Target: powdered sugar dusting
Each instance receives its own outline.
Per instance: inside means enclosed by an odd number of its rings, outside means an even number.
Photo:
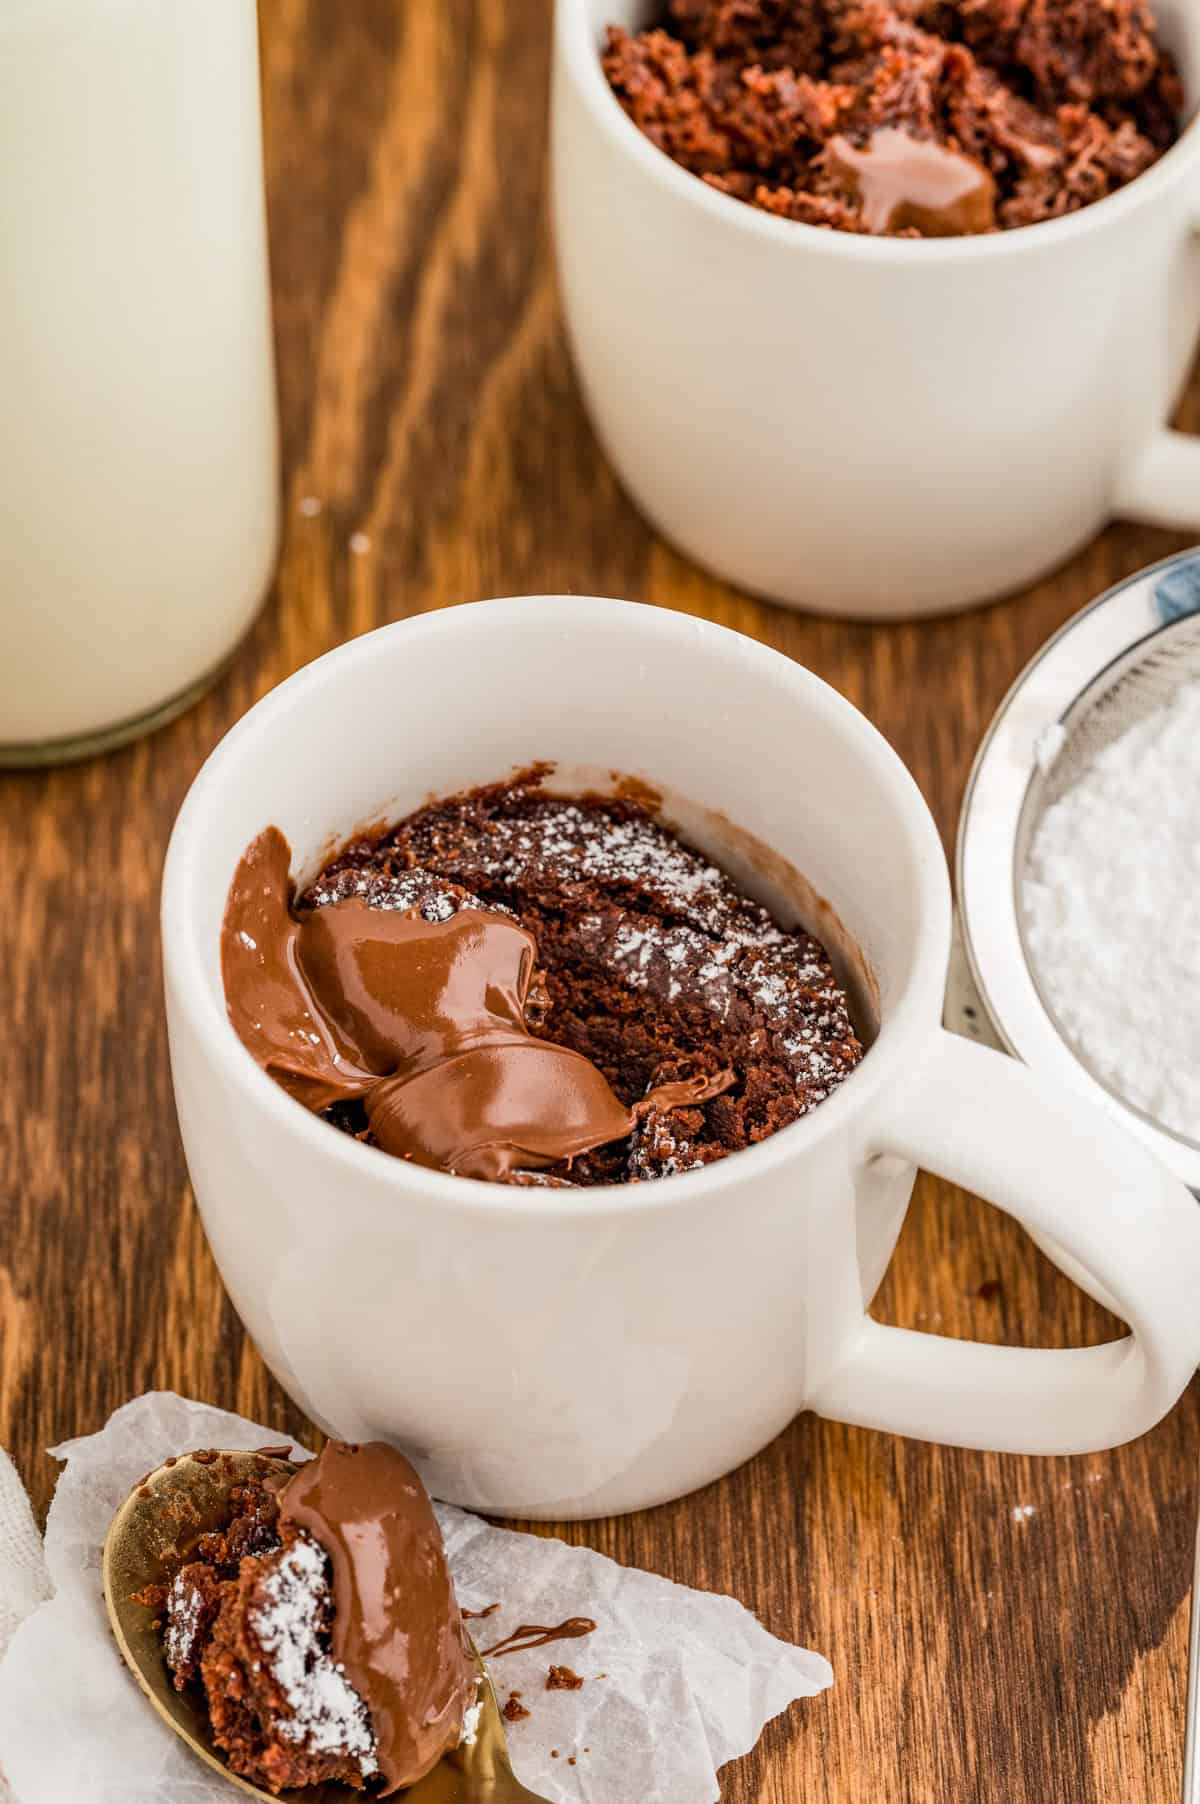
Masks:
[[[477,1694],[476,1701],[465,1710],[460,1745],[473,1746],[476,1741],[484,1707],[484,1700],[482,1686]]]
[[[198,1588],[188,1576],[185,1567],[176,1573],[168,1594],[166,1609],[166,1625],[163,1636],[165,1659],[174,1673],[180,1671],[193,1659],[203,1611],[202,1599]]]
[[[252,1613],[251,1623],[272,1677],[279,1685],[291,1714],[278,1722],[279,1735],[313,1753],[345,1753],[357,1760],[364,1776],[376,1774],[375,1739],[367,1707],[321,1641],[322,1608],[328,1596],[328,1560],[322,1548],[303,1535],[281,1555],[261,1580],[260,1590],[265,1602]]]
[[[629,1160],[630,1177],[632,1182],[646,1181],[701,1168],[705,1163],[679,1129],[673,1117],[651,1109],[638,1124],[632,1137]]]
[[[582,916],[576,930],[591,956],[609,964],[632,989],[648,992],[672,1004],[694,1001],[724,1025],[740,1013],[745,1024],[760,1015],[767,1031],[776,1033],[775,1050],[789,1062],[810,1106],[823,1099],[843,1080],[858,1058],[846,1001],[824,952],[809,936],[772,930],[774,938],[764,943],[734,937],[719,943],[690,926],[664,926],[649,915],[631,918],[616,913]]]
[[[725,934],[733,930],[758,943],[774,943],[784,937],[767,912],[736,893],[727,876],[660,826],[644,817],[616,818],[572,802],[546,798],[532,815],[495,819],[472,848],[469,862],[490,879],[518,883],[549,876],[562,883],[585,880],[648,895],[669,912],[707,932]]]
[[[485,903],[422,868],[388,874],[357,867],[343,867],[317,880],[305,897],[306,905],[314,907],[332,906],[353,898],[362,900],[370,907],[388,911],[418,911],[426,921],[439,922],[450,919],[461,908],[484,909]]]

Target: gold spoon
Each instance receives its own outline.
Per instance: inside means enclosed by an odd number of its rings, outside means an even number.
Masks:
[[[228,1518],[229,1490],[240,1481],[277,1472],[288,1476],[295,1468],[288,1460],[267,1454],[238,1452],[182,1456],[163,1465],[137,1486],[115,1515],[104,1544],[102,1572],[105,1601],[116,1644],[153,1707],[198,1757],[241,1793],[261,1799],[274,1795],[230,1770],[213,1740],[206,1714],[194,1697],[175,1690],[165,1663],[154,1610],[133,1600],[146,1586],[166,1584],[201,1534],[221,1527]],[[486,1669],[472,1643],[472,1653],[479,1673],[482,1708],[474,1741],[446,1755],[422,1781],[400,1794],[406,1804],[549,1804],[517,1781],[511,1768],[501,1714]],[[338,1782],[280,1793],[297,1804],[365,1804],[364,1793]]]

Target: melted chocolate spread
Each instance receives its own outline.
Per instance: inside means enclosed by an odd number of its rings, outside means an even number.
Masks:
[[[857,148],[841,135],[830,140],[827,153],[830,170],[846,183],[847,191],[860,201],[863,221],[870,232],[881,234],[915,229],[928,238],[989,232],[996,224],[996,185],[989,171],[970,158],[934,141],[919,139],[894,126],[875,130],[865,148]]]
[[[526,1651],[548,1645],[556,1641],[582,1638],[594,1632],[597,1626],[595,1620],[585,1617],[572,1617],[553,1627],[541,1625],[521,1625],[502,1641],[481,1652],[488,1657],[498,1657],[509,1653]]]
[[[461,1738],[465,1713],[475,1699],[478,1680],[469,1653],[441,1536],[429,1499],[415,1471],[401,1454],[382,1442],[353,1446],[332,1441],[316,1459],[302,1466],[280,1495],[280,1516],[317,1540],[331,1560],[334,1590],[333,1653],[368,1708],[377,1743],[376,1756],[385,1782],[381,1797],[418,1782]]]
[[[428,920],[420,910],[377,910],[356,896],[298,915],[290,909],[290,847],[273,826],[260,834],[242,857],[230,889],[220,945],[229,1020],[262,1067],[306,1107],[319,1112],[338,1099],[363,1098],[372,1137],[384,1150],[418,1164],[480,1179],[501,1179],[512,1171],[543,1169],[629,1135],[645,1111],[699,1104],[731,1087],[732,1073],[664,1084],[627,1110],[596,1066],[580,1054],[534,1036],[526,1025],[526,1007],[536,990],[536,941],[516,920],[495,910],[463,906],[446,919]]]

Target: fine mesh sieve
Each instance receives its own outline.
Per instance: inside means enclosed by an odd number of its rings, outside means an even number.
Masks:
[[[1033,1068],[1080,1088],[1152,1146],[1164,1162],[1200,1194],[1200,1147],[1149,1119],[1106,1086],[1067,1037],[1041,991],[1027,947],[1022,901],[1031,841],[1047,808],[1078,784],[1109,745],[1168,705],[1182,684],[1200,678],[1200,556],[1193,551],[1142,572],[1103,596],[1066,625],[1024,671],[1004,701],[979,752],[964,801],[957,854],[958,909],[963,945],[974,988],[1000,1042]],[[1200,1533],[1194,1563],[1182,1804],[1200,1804]],[[951,987],[949,1023],[976,1032],[972,1003]],[[1084,1272],[1075,1269],[1076,1283],[1106,1301]],[[1073,1264],[1048,1248],[1069,1273]]]
[[[1178,618],[1159,628],[1093,681],[1077,699],[1060,726],[1061,741],[1054,732],[1039,753],[1048,770],[1039,771],[1031,784],[1021,824],[1023,834],[1032,832],[1045,809],[1079,782],[1104,750],[1130,729],[1161,710],[1173,697],[1181,684],[1200,678],[1200,616]],[[1028,839],[1018,845],[1019,859],[1027,851]]]
[[[1168,1165],[1200,1191],[1200,1146],[1157,1123],[1115,1092],[1071,1041],[1041,988],[1029,948],[1024,917],[1023,880],[1034,835],[1047,808],[1078,783],[1108,746],[1168,703],[1182,683],[1200,679],[1200,555],[1193,551],[1136,575],[1086,608],[1062,629],[1023,672],[1001,707],[976,760],[964,805],[958,845],[958,899],[965,952],[980,998],[1002,1043],[1025,1062],[1084,1090],[1152,1145]]]

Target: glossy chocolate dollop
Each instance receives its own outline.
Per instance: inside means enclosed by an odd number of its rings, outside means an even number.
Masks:
[[[869,231],[879,234],[915,230],[930,238],[989,232],[996,224],[996,185],[989,171],[969,157],[936,142],[916,138],[897,127],[885,127],[874,131],[865,147],[857,147],[842,135],[831,139],[826,153],[829,170],[844,182],[848,192],[860,200],[863,220]]]
[[[290,849],[284,836],[273,826],[258,836],[241,857],[228,895],[221,937],[222,975],[228,1015],[241,1041],[270,1075],[307,1107],[319,1111],[337,1100],[365,1095],[373,1080],[372,1074],[358,1066],[351,1050],[316,1004],[296,963],[300,923],[290,915]]]
[[[385,1443],[346,1444],[331,1441],[318,1458],[302,1466],[280,1495],[280,1517],[318,1541],[332,1565],[335,1610],[332,1628],[332,1652],[368,1709],[376,1740],[376,1756],[384,1781],[382,1797],[415,1783],[461,1741],[465,1714],[476,1699],[477,1683],[438,1525],[423,1484],[405,1457]]]
[[[222,966],[229,1016],[238,1034],[263,1067],[306,1106],[319,1111],[340,1098],[363,1098],[372,1137],[384,1150],[419,1164],[481,1179],[502,1179],[515,1171],[544,1169],[630,1134],[643,1111],[694,1105],[722,1092],[733,1081],[730,1073],[663,1084],[632,1109],[625,1108],[597,1067],[581,1055],[531,1034],[525,1019],[536,977],[536,941],[509,915],[463,902],[432,919],[420,908],[378,908],[354,895],[295,917],[290,908],[289,847],[279,830],[270,827],[247,849],[232,883],[222,935]]]

